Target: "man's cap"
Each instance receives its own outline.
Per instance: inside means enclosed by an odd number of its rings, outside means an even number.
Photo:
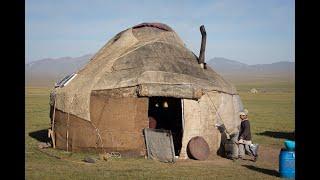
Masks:
[[[246,109],[242,110],[244,111],[239,112],[239,115],[247,115],[248,114],[248,110]]]

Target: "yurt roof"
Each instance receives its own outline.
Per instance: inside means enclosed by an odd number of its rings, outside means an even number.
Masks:
[[[143,23],[127,29],[119,33],[115,36],[94,55],[86,66],[78,72],[76,72],[77,76],[66,86],[62,88],[56,88],[54,91],[56,102],[56,108],[65,112],[69,112],[86,120],[90,120],[89,107],[91,91],[100,90],[139,86],[144,90],[143,96],[154,96],[161,95],[160,91],[164,91],[163,86],[171,88],[177,88],[177,91],[172,91],[171,96],[182,98],[195,98],[188,92],[193,92],[198,90],[205,91],[210,91],[214,90],[231,94],[237,94],[235,87],[223,79],[222,77],[209,67],[206,69],[201,68],[196,55],[187,49],[180,37],[169,26],[159,23]]]

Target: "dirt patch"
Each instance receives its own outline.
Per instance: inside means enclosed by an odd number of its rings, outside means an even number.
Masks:
[[[258,161],[266,162],[269,163],[274,164],[278,164],[279,154],[281,149],[279,148],[274,147],[266,146],[261,145],[259,151],[259,157]]]
[[[277,168],[280,150],[279,148],[262,145],[260,145],[259,150],[259,155],[258,159],[256,163],[260,164],[268,164],[269,166],[273,166]],[[181,159],[177,160],[177,163],[185,164],[200,163],[209,164],[213,164],[226,165],[231,164],[235,161],[215,155],[211,155],[207,160],[203,161],[188,159],[185,160]],[[255,162],[252,161],[253,159],[254,158],[246,155],[244,159],[245,160],[235,160],[241,164],[254,164]]]

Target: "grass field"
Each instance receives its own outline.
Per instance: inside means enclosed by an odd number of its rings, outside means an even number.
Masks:
[[[251,121],[252,134],[254,143],[261,144],[259,160],[255,163],[250,161],[237,161],[235,162],[219,157],[205,161],[185,160],[180,160],[173,164],[162,163],[142,158],[128,158],[112,159],[109,161],[98,161],[94,164],[85,164],[80,161],[88,155],[98,158],[98,154],[86,153],[68,153],[63,151],[51,149],[44,149],[45,152],[68,158],[68,160],[55,158],[39,151],[37,147],[40,140],[39,133],[46,137],[46,133],[44,130],[49,128],[49,95],[50,89],[42,87],[26,87],[26,104],[25,106],[26,118],[25,140],[26,144],[26,164],[25,171],[27,179],[281,179],[278,177],[278,156],[284,140],[287,138],[292,138],[294,127],[294,83],[279,82],[281,83],[260,83],[240,84],[236,86],[239,91],[243,102],[245,106],[249,111],[249,118]],[[267,89],[266,93],[251,94],[247,91],[254,87]]]

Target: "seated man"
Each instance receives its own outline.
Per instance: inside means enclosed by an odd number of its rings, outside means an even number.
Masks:
[[[254,161],[256,161],[258,156],[257,152],[258,150],[259,145],[253,145],[251,139],[250,123],[248,117],[247,112],[240,112],[240,116],[241,122],[239,135],[238,139],[239,153],[239,158],[242,160],[246,153],[247,154],[251,156],[254,156]]]

